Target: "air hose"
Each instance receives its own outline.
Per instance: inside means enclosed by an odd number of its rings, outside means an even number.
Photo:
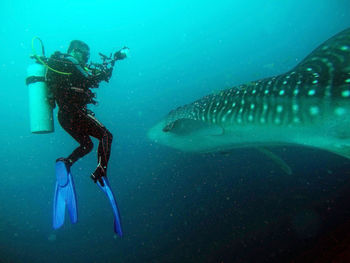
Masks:
[[[44,47],[42,40],[38,37],[33,37],[32,42],[32,47],[33,55],[38,61],[49,69],[59,74],[67,75],[71,75],[73,73],[59,71],[52,68],[45,63],[36,53],[36,51],[34,47],[34,42],[36,39],[40,41],[41,45],[42,52],[42,56],[45,56],[45,52]]]

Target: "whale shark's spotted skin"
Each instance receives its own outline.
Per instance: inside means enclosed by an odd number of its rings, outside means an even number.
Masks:
[[[149,132],[149,137],[159,142],[182,150],[199,151],[213,151],[230,148],[257,145],[289,144],[290,143],[321,148],[349,157],[350,135],[350,29],[346,29],[322,44],[293,69],[284,74],[252,82],[206,96],[192,103],[172,111]]]

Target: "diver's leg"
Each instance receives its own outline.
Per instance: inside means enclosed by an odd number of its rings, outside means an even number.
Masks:
[[[95,182],[98,180],[103,184],[103,182],[99,179],[103,176],[107,176],[107,169],[108,163],[110,156],[111,148],[113,137],[109,130],[92,115],[87,113],[87,118],[88,134],[98,139],[99,140],[98,153],[98,164],[96,169],[92,175],[92,177]]]
[[[75,140],[79,142],[80,145],[71,153],[67,159],[71,161],[72,164],[76,162],[76,161],[84,156],[89,153],[90,153],[93,148],[93,144],[91,138],[88,136],[86,136],[78,134],[71,134],[71,135]]]
[[[103,129],[103,135],[99,142],[98,151],[99,162],[104,169],[107,169],[108,162],[110,157],[112,141],[113,140],[113,136],[104,126]]]
[[[110,155],[111,149],[112,138],[113,138],[112,134],[106,129],[103,131],[103,135],[99,142],[98,151],[98,164],[96,170],[92,173],[91,177],[96,183],[98,179],[102,186],[104,185],[103,181],[101,179],[102,176],[107,176],[107,167]]]
[[[71,135],[79,144],[79,145],[69,156],[66,160],[70,166],[74,164],[77,160],[81,158],[90,152],[93,148],[93,144],[91,139],[88,134],[87,122],[83,119],[87,118],[81,113],[74,113],[74,114],[59,110],[58,114],[58,118],[59,122],[65,131]]]
[[[107,177],[107,167],[110,155],[111,149],[112,139],[113,139],[112,135],[105,126],[100,123],[93,115],[87,115],[89,122],[89,135],[90,135],[99,139],[98,154],[98,165],[91,177],[94,181],[101,189],[105,193],[109,200],[111,204],[113,210],[114,218],[114,232],[121,236],[123,235],[119,213],[119,210],[113,193],[110,187]]]

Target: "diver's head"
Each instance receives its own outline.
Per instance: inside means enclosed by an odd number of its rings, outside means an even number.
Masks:
[[[90,54],[90,50],[88,45],[82,41],[78,40],[72,40],[67,51],[67,53],[74,57],[76,59],[77,59],[80,64],[85,65],[88,61]]]

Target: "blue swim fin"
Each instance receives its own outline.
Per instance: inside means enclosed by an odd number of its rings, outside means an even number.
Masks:
[[[60,228],[63,224],[65,219],[65,210],[66,206],[67,206],[71,222],[76,224],[77,220],[77,208],[76,197],[73,179],[69,169],[66,165],[63,159],[58,159],[56,162],[56,177],[57,181],[56,182],[54,198],[53,215],[53,228],[56,229]]]
[[[98,185],[107,196],[111,204],[114,216],[114,232],[117,233],[121,238],[123,234],[122,232],[121,223],[121,222],[119,214],[119,210],[113,193],[110,187],[109,182],[106,176],[102,176],[101,179],[103,180],[104,186],[101,186],[100,182],[97,182]]]

